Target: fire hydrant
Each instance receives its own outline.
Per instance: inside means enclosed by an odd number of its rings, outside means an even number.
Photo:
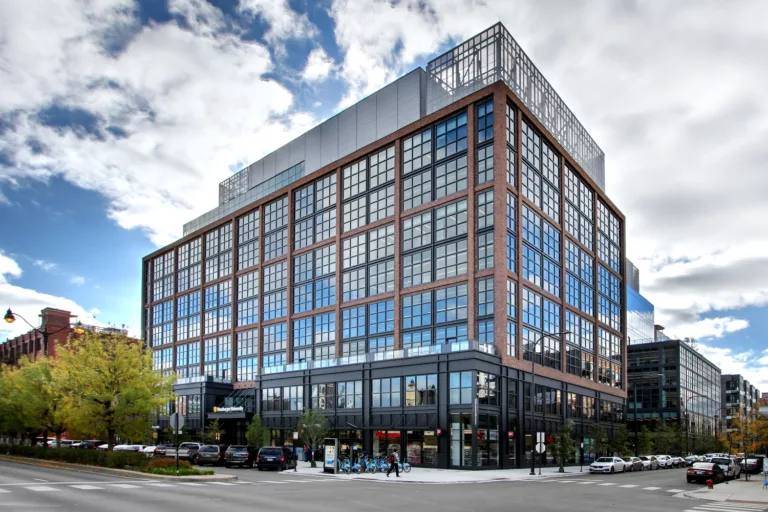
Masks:
[[[707,479],[709,480],[706,480],[706,484],[708,489],[713,489],[713,485],[714,485],[712,480],[711,479]]]

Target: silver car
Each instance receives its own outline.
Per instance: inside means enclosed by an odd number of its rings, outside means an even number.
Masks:
[[[623,457],[622,459],[625,463],[625,471],[631,472],[638,471],[644,471],[644,466],[642,460],[638,457]]]
[[[651,455],[652,456],[641,456],[639,457],[643,464],[645,470],[658,470],[659,466],[658,462],[655,456]]]

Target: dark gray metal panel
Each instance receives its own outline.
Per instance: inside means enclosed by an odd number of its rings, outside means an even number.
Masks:
[[[357,104],[357,150],[375,141],[376,139],[376,119],[377,111],[376,98],[375,95],[366,98]]]
[[[358,149],[357,142],[357,116],[356,107],[353,106],[338,114],[339,124],[338,131],[339,135],[338,142],[338,157],[341,158],[352,153]]]
[[[276,151],[276,172],[278,173],[284,171],[290,167],[290,154],[288,145],[284,145]]]
[[[376,120],[376,139],[381,138],[392,133],[397,130],[397,83],[395,82],[383,88],[375,94],[377,107]]]
[[[321,167],[321,126],[319,125],[306,133],[306,149],[305,168],[308,173],[315,171]]]
[[[263,181],[272,177],[278,172],[276,166],[276,156],[274,152],[267,155],[264,159],[264,170]]]
[[[248,184],[249,188],[252,188],[258,184],[263,180],[263,159],[260,159],[249,166],[249,180]]]
[[[335,116],[321,124],[321,166],[329,164],[338,159],[338,143],[339,139],[338,134],[339,129],[338,125],[339,117]]]
[[[403,77],[396,82],[397,88],[397,129],[401,128],[420,119],[421,109],[421,76],[416,70]]]
[[[290,166],[296,165],[302,161],[304,161],[306,156],[306,136],[307,135],[303,134],[289,143],[289,154],[290,152],[289,162]]]

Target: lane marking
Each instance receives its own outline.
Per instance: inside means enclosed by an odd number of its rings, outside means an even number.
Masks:
[[[180,482],[177,484],[181,485],[190,486],[202,486],[205,485],[201,483],[187,482]]]
[[[56,489],[52,487],[42,486],[31,486],[29,487],[25,487],[25,490],[26,489],[37,492],[46,492],[57,491],[60,489]]]
[[[643,490],[659,490],[662,488],[660,487],[645,487],[647,488],[643,488]]]
[[[88,485],[71,485],[70,487],[79,489],[84,490],[102,490],[105,488],[96,486]]]
[[[10,490],[0,489],[0,493],[8,493],[12,492]]]
[[[597,485],[601,486],[611,486],[618,485],[615,483],[601,483]]]
[[[237,483],[223,482],[206,482],[212,485],[230,486],[234,486],[238,485]]]
[[[157,487],[175,487],[175,484],[159,483],[147,483],[146,485]]]
[[[45,482],[46,483],[50,481],[44,479],[34,478],[34,480],[41,482]]]
[[[736,504],[723,503],[719,504],[709,504],[696,506],[696,508],[700,510],[721,511],[760,511],[764,510],[764,507],[756,508],[748,505]]]
[[[274,481],[262,481],[258,483],[262,483],[277,484],[286,484],[290,482]]]
[[[625,485],[619,486],[622,488],[634,488],[639,486],[637,485],[629,484],[631,485]]]
[[[669,489],[664,492],[672,492],[676,493],[685,492],[685,490],[677,489]]]
[[[140,486],[129,484],[110,484],[111,487],[114,487],[128,489],[140,488]]]
[[[576,484],[582,485],[586,485],[596,483],[592,481],[585,481],[583,482],[579,482]]]

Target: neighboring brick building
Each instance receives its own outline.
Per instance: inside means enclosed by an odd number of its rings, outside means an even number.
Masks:
[[[530,456],[532,431],[553,435],[568,418],[575,423],[575,437],[590,451],[589,426],[598,421],[610,431],[624,423],[625,391],[624,217],[604,193],[604,154],[502,25],[498,24],[345,110],[221,183],[219,207],[186,225],[183,238],[143,258],[143,337],[153,351],[157,371],[178,373],[176,406],[192,431],[214,418],[224,421],[231,442],[241,442],[250,416],[260,413],[276,444],[291,444],[298,414],[310,407],[324,413],[343,445],[376,454],[398,447],[411,463],[444,468],[519,467]],[[532,357],[536,360],[535,419],[529,413]],[[567,339],[547,338],[532,349],[541,334],[567,331]]]
[[[27,355],[31,360],[43,355],[43,336],[40,331],[47,330],[50,334],[48,340],[48,356],[56,357],[57,346],[65,342],[75,330],[70,326],[71,318],[71,312],[53,308],[44,308],[40,314],[40,325],[37,331],[31,329],[26,333],[5,341],[0,346],[0,362],[6,364],[15,364],[23,355]],[[16,322],[25,323],[19,317]]]

